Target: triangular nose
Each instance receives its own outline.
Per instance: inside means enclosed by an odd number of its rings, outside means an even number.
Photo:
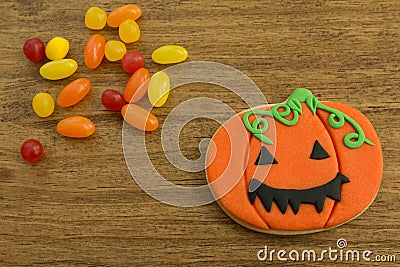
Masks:
[[[314,159],[318,160],[323,159],[331,157],[330,156],[321,145],[317,139],[314,144],[312,152],[310,156],[310,159]]]
[[[268,150],[267,148],[263,146],[261,149],[261,150],[257,159],[256,160],[255,165],[276,164],[278,163],[272,155]]]

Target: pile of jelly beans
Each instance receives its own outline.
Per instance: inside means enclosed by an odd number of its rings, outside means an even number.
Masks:
[[[116,90],[109,89],[104,91],[101,97],[103,106],[108,110],[119,111],[126,122],[138,129],[145,131],[155,131],[158,127],[158,119],[148,111],[134,103],[142,99],[147,93],[149,102],[155,107],[162,107],[168,99],[170,88],[170,81],[166,72],[160,71],[151,76],[148,70],[144,66],[144,56],[138,51],[127,51],[126,45],[140,40],[140,28],[136,21],[142,15],[142,11],[137,5],[129,4],[114,9],[109,15],[99,7],[92,7],[87,10],[85,17],[85,25],[91,30],[101,30],[107,25],[113,28],[118,28],[120,40],[106,40],[101,34],[95,34],[89,37],[84,48],[84,62],[87,68],[94,69],[100,66],[104,58],[110,61],[121,61],[123,70],[132,74],[127,82],[123,94]],[[28,59],[34,62],[40,62],[46,57],[51,61],[41,66],[39,72],[42,77],[49,80],[58,80],[66,78],[74,74],[78,68],[78,64],[74,59],[65,58],[69,50],[69,43],[65,38],[55,37],[45,44],[39,38],[33,38],[26,41],[23,47],[23,52]],[[89,119],[82,116],[72,116],[59,121],[56,128],[58,133],[64,136],[74,138],[83,138],[92,135],[95,130],[95,124]],[[66,108],[78,104],[90,91],[90,81],[85,78],[78,78],[65,86],[58,95],[57,104],[61,107]],[[172,64],[184,61],[188,56],[187,50],[181,46],[173,45],[167,45],[157,48],[152,54],[152,60],[159,64]],[[32,104],[33,109],[39,117],[48,117],[54,112],[55,102],[51,95],[41,91],[33,97]],[[20,151],[23,159],[29,162],[37,162],[41,157],[44,151],[43,146],[38,140],[30,139],[22,144]]]

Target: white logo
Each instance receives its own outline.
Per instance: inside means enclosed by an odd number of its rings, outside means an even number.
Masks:
[[[289,251],[282,249],[278,250],[274,249],[271,249],[267,246],[257,252],[257,257],[259,261],[272,261],[276,260],[281,261],[313,261],[311,262],[327,260],[343,262],[354,261],[358,262],[361,261],[384,262],[395,262],[397,257],[393,254],[386,254],[374,255],[373,251],[369,250],[345,249],[348,245],[347,241],[343,238],[339,238],[336,243],[336,244],[339,249],[329,247],[320,251],[317,251],[313,249],[304,250],[300,251],[295,249]]]
[[[340,249],[345,248],[347,247],[347,243],[346,239],[341,238],[337,240],[337,244],[336,242],[338,248]]]
[[[215,198],[209,189],[212,184],[195,187],[187,187],[179,186],[162,177],[150,159],[146,150],[145,133],[135,129],[124,121],[122,131],[122,140],[125,159],[129,170],[136,183],[148,194],[154,198],[166,204],[183,207],[201,206],[213,202]],[[179,145],[179,134],[186,123],[197,118],[206,118],[214,120],[222,124],[237,113],[220,100],[199,96],[182,103],[175,107],[166,118],[162,126],[161,139],[163,152],[173,167],[188,172],[198,172],[205,169],[205,160],[206,150],[210,142],[210,138],[203,139],[199,144],[201,156],[198,160],[190,160],[182,155]],[[248,108],[268,104],[263,94],[253,81],[243,73],[229,66],[220,63],[199,61],[174,65],[163,70],[170,78],[171,90],[183,85],[191,83],[205,83],[217,85],[225,88],[236,94],[244,101]],[[224,192],[219,192],[218,197],[222,197],[232,189],[243,176],[239,173],[234,177],[230,177],[228,182],[224,184]],[[153,108],[148,101],[143,107],[149,111]],[[275,130],[275,125],[269,125],[270,129]],[[205,180],[204,176],[197,179]]]

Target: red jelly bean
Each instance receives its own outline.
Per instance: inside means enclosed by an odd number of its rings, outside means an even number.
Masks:
[[[41,61],[44,58],[45,54],[45,46],[43,42],[40,39],[36,38],[31,38],[25,42],[23,47],[23,51],[25,55],[30,61],[37,62]]]
[[[105,108],[109,110],[116,111],[120,111],[125,104],[125,101],[123,95],[119,92],[115,90],[109,89],[110,90],[105,90],[102,95],[102,103]]]
[[[144,67],[144,58],[142,54],[138,52],[134,51],[132,51],[125,54],[122,59],[122,66],[125,71],[129,73],[133,73],[138,69]]]
[[[43,153],[44,149],[41,143],[38,141],[34,139],[30,139],[25,141],[22,145],[20,149],[20,152],[22,157],[25,161],[33,163],[39,161]]]
[[[147,81],[150,79],[150,75],[147,69],[145,68],[140,68],[132,75],[127,84],[125,88],[124,95],[125,101],[130,102],[134,102],[132,103],[139,101],[146,94],[148,85]]]

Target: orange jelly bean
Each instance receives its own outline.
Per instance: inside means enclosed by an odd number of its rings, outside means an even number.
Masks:
[[[59,93],[57,101],[60,106],[63,107],[68,107],[76,104],[80,101],[86,96],[90,89],[90,81],[85,78],[81,78],[74,81],[69,84]]]
[[[125,88],[124,95],[124,97],[125,101],[130,102],[136,102],[143,98],[143,97],[146,93],[148,85],[149,84],[145,82],[150,79],[150,76],[149,71],[145,68],[138,68],[140,69],[136,70],[129,80]]]
[[[95,130],[95,126],[93,122],[87,118],[86,117],[78,116],[74,116],[72,117],[66,118],[60,121],[57,125],[57,132],[62,135],[67,137],[78,138],[82,138],[87,137],[93,134]]]
[[[132,4],[128,4],[117,8],[112,11],[108,16],[107,20],[107,24],[111,27],[119,27],[122,22],[128,19],[136,20],[137,19],[141,16],[142,12],[140,8],[136,5]]]
[[[139,106],[134,104],[128,104],[124,105],[121,111],[122,117],[123,115],[124,120],[132,126],[140,130],[147,131],[153,131],[157,129],[158,127],[158,119],[151,113]]]
[[[105,53],[105,47],[106,41],[105,39],[102,35],[98,34],[94,34],[96,35],[91,36],[86,43],[84,50],[84,61],[86,66],[90,69],[96,69],[101,63],[104,57]]]

